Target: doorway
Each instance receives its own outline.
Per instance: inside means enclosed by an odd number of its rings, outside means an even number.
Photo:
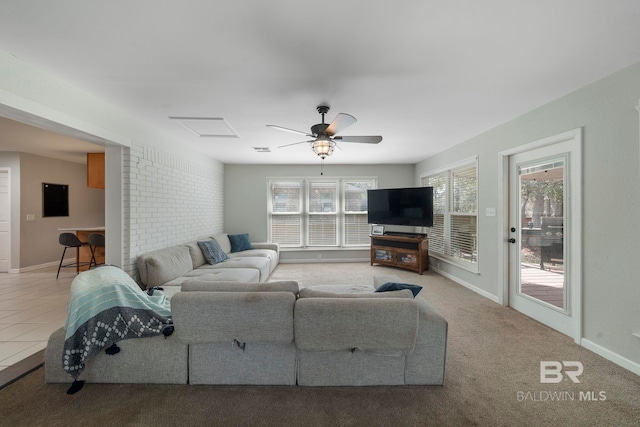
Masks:
[[[505,203],[503,254],[505,264],[503,282],[503,303],[579,341],[581,334],[581,290],[580,285],[581,246],[580,233],[581,226],[580,193],[580,129],[525,145],[501,154],[504,166],[503,187]]]

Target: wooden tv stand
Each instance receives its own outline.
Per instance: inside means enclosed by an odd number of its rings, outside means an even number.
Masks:
[[[376,264],[398,267],[414,271],[423,274],[423,270],[428,270],[428,238],[422,235],[371,235],[371,265]]]

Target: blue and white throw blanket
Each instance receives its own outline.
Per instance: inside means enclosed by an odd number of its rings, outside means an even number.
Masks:
[[[72,282],[71,291],[65,328],[66,332],[62,362],[65,370],[75,381],[85,368],[85,363],[103,349],[125,339],[149,337],[161,334],[171,325],[171,313],[169,301],[161,291],[155,291],[151,296],[141,289],[138,285],[127,273],[115,266],[105,266],[80,273]]]

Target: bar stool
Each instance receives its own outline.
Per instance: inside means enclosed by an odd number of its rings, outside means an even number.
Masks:
[[[59,243],[64,246],[63,252],[56,277],[57,280],[61,268],[75,266],[77,274],[79,271],[79,267],[85,265],[90,265],[90,262],[80,262],[79,257],[79,248],[88,245],[88,243],[80,241],[76,235],[72,233],[61,233],[59,236]],[[76,258],[75,262],[63,265],[63,262],[67,247],[68,248],[76,248]]]
[[[95,256],[95,250],[99,247],[105,247],[105,235],[97,233],[93,233],[88,235],[88,243],[90,247],[92,256],[89,264],[89,268],[91,268],[91,265],[96,266],[98,265]]]

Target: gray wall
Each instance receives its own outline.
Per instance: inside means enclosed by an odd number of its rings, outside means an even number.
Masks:
[[[267,223],[267,177],[320,177],[319,165],[229,165],[225,166],[225,195],[224,202],[225,232],[233,234],[238,233],[249,233],[252,241],[266,241],[268,236]],[[377,177],[379,188],[405,187],[414,186],[414,165],[328,165],[324,165],[324,177]],[[295,260],[300,261],[336,261],[369,259],[369,250],[350,250],[292,251],[284,252],[282,258],[283,262]]]
[[[498,266],[498,217],[484,217],[485,207],[498,207],[498,188],[499,152],[576,128],[583,128],[582,236],[583,242],[583,345],[620,362],[630,361],[634,368],[640,368],[640,339],[631,334],[640,332],[640,289],[637,272],[633,260],[637,253],[640,240],[640,228],[638,224],[640,204],[640,157],[638,103],[640,99],[640,64],[636,64],[463,143],[451,149],[416,164],[416,180],[422,174],[474,155],[479,158],[479,274],[473,274],[440,261],[440,269],[484,292],[497,296],[499,275]]]
[[[14,271],[59,261],[62,249],[58,242],[59,228],[95,226],[104,226],[105,216],[104,190],[88,188],[86,184],[86,165],[58,160],[24,153],[0,152],[0,167],[11,167],[12,193],[12,217],[11,263],[10,270]],[[69,217],[42,217],[42,182],[69,184]],[[27,214],[34,214],[35,221],[26,221]]]
[[[21,171],[20,175],[21,187],[20,196],[21,200],[20,209],[20,268],[40,265],[59,260],[62,252],[62,247],[58,244],[59,228],[104,226],[105,216],[104,189],[87,188],[86,165],[47,158],[29,154],[21,153]],[[42,186],[43,182],[69,184],[69,217],[42,217]],[[26,221],[26,214],[35,214],[35,221]]]

